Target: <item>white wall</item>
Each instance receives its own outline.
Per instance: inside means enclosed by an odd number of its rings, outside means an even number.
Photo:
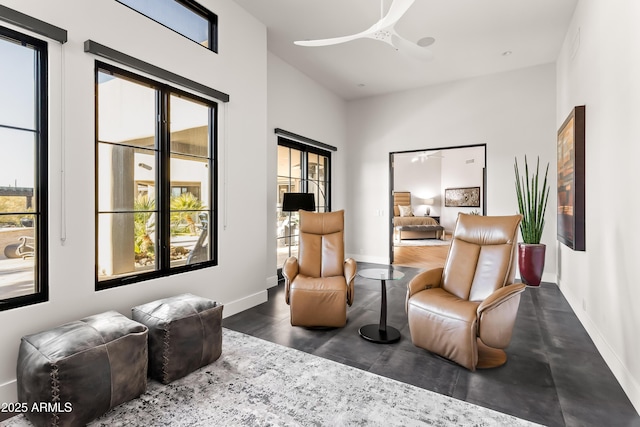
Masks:
[[[513,214],[517,212],[513,166],[514,156],[534,158],[539,155],[543,164],[551,163],[550,174],[553,178],[556,173],[555,70],[554,63],[510,72],[463,80],[416,90],[350,102],[348,106],[348,157],[354,160],[348,170],[349,186],[357,190],[350,194],[347,215],[354,228],[347,242],[346,252],[358,260],[385,263],[389,261],[389,201],[390,193],[388,167],[390,152],[487,143],[487,215]],[[555,281],[555,221],[556,201],[550,200],[546,217],[547,224],[541,242],[548,244],[544,280]],[[380,211],[384,212],[382,216],[376,215]]]
[[[331,153],[331,180],[336,184],[331,186],[331,206],[333,211],[345,209],[348,187],[345,141],[346,131],[346,102],[276,56],[269,52],[268,57],[268,126],[266,130],[267,136],[267,177],[266,184],[268,201],[266,247],[267,261],[266,266],[267,276],[272,285],[276,285],[277,275],[276,252],[277,160],[277,136],[273,133],[276,127],[336,147],[337,151]],[[347,224],[345,232],[348,236],[350,228]]]
[[[443,172],[441,186],[442,201],[441,220],[441,224],[449,234],[454,230],[459,212],[470,213],[475,211],[481,213],[483,212],[482,198],[485,190],[483,181],[484,155],[484,147],[470,147],[462,149],[443,150]],[[444,191],[448,188],[463,188],[466,187],[480,187],[480,207],[446,207],[444,201]],[[467,163],[468,160],[473,160],[473,163]]]
[[[580,1],[573,18],[557,62],[557,100],[556,127],[560,126],[573,107],[579,105],[586,105],[586,252],[576,252],[558,243],[558,284],[636,408],[640,410],[640,313],[636,305],[640,299],[636,265],[639,253],[640,229],[635,223],[640,207],[640,200],[637,196],[638,162],[640,155],[640,51],[637,44],[640,39],[640,1],[623,0],[614,2]]]
[[[112,0],[55,0],[36,2],[5,0],[1,4],[68,30],[69,42],[62,46],[55,42],[49,43],[50,65],[50,159],[49,163],[50,229],[49,302],[0,312],[0,402],[16,401],[15,370],[20,337],[89,315],[112,309],[129,316],[132,306],[179,293],[190,292],[225,303],[225,316],[266,300],[266,283],[263,268],[247,268],[247,265],[266,265],[264,245],[246,244],[266,235],[267,223],[260,210],[268,206],[263,183],[266,175],[267,135],[266,28],[230,0],[199,0],[202,4],[219,15],[219,54],[213,53]],[[87,38],[229,94],[232,102],[221,108],[219,198],[219,266],[103,291],[95,292],[94,110],[94,56],[83,51],[83,43]],[[66,147],[65,204],[61,202],[63,184],[60,179],[62,139]],[[61,241],[63,222],[66,226],[66,241]]]
[[[436,216],[440,215],[441,207],[441,188],[442,158],[424,158],[420,161],[413,161],[417,153],[403,153],[401,154],[394,154],[394,186],[393,191],[409,191],[411,194],[411,205],[416,216],[425,216],[426,206],[422,204],[423,199],[434,199],[434,204],[430,206],[430,215]]]

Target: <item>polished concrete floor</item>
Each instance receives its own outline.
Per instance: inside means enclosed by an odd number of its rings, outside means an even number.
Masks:
[[[289,309],[284,300],[284,288],[282,284],[269,290],[269,301],[246,311],[224,319],[223,326],[228,328],[420,387],[548,426],[640,426],[640,418],[556,285],[543,283],[540,288],[527,288],[522,296],[513,338],[507,352],[509,358],[506,365],[495,369],[472,372],[415,346],[411,343],[404,305],[407,282],[420,270],[410,267],[396,267],[405,273],[404,279],[387,282],[388,324],[401,330],[401,340],[394,344],[375,344],[362,339],[357,332],[360,326],[378,322],[380,310],[380,282],[359,277],[355,281],[355,301],[348,311],[348,322],[345,328],[322,330],[291,327],[289,320]],[[357,269],[384,267],[376,264],[359,263]]]

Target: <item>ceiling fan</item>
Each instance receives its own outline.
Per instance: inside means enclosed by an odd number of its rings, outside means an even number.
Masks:
[[[433,153],[423,152],[418,153],[413,157],[411,158],[411,162],[414,163],[418,161],[423,162],[431,158],[437,158],[441,159],[445,157],[444,156],[440,151],[437,151]]]
[[[411,6],[415,0],[394,0],[385,16],[384,13],[384,0],[381,0],[381,19],[366,30],[356,34],[345,36],[325,39],[301,41],[294,41],[295,45],[313,47],[333,45],[343,43],[362,38],[368,38],[385,42],[393,47],[397,50],[422,60],[432,60],[433,54],[427,47],[433,43],[435,39],[428,37],[421,39],[418,43],[414,43],[398,35],[394,27]]]

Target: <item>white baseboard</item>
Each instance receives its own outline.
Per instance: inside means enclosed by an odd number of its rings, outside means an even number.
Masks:
[[[274,287],[278,285],[278,276],[276,275],[274,276],[269,277],[266,279],[267,289]]]
[[[600,332],[596,325],[582,308],[580,303],[575,299],[573,295],[566,291],[560,286],[561,291],[588,334],[591,338],[600,354],[620,384],[636,411],[640,413],[640,386],[633,376]]]
[[[266,302],[268,299],[268,290],[263,290],[256,293],[236,300],[224,303],[223,318],[225,318],[241,312],[260,304]]]
[[[351,258],[352,258],[358,262],[364,262],[389,265],[389,261],[388,257],[380,257],[367,255],[357,254],[346,254],[346,257]]]
[[[5,403],[18,402],[17,397],[17,380],[13,379],[13,380],[7,382],[0,385],[0,402]]]

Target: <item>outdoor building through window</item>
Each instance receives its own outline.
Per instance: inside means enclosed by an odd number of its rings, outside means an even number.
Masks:
[[[195,2],[190,0],[116,0],[123,4],[174,31],[202,45],[217,53],[217,15]]]
[[[97,288],[102,289],[215,264],[216,206],[215,188],[216,166],[216,103],[102,63],[97,64],[97,167]]]
[[[47,46],[44,42],[0,26],[0,94],[0,194],[0,310],[48,300],[47,274],[47,128]]]

